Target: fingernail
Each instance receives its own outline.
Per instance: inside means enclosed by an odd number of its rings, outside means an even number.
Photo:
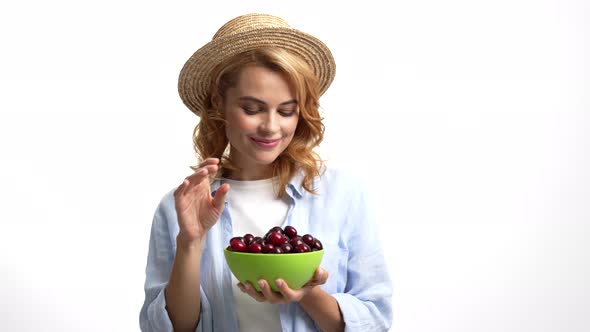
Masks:
[[[278,286],[276,287],[281,287],[283,286],[283,282],[279,279],[278,278],[275,282],[275,284]]]
[[[261,289],[264,288],[264,283],[261,279],[259,282],[258,280],[258,284]]]

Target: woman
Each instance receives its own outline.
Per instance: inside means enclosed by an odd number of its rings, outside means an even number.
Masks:
[[[391,323],[391,284],[365,190],[355,176],[325,167],[313,150],[322,141],[324,129],[319,112],[319,99],[334,79],[335,64],[329,49],[315,37],[291,28],[281,18],[263,14],[251,14],[235,18],[220,28],[212,41],[195,52],[182,69],[179,80],[179,92],[183,101],[200,119],[194,134],[195,149],[202,161],[179,186],[164,196],[156,211],[152,227],[146,272],[145,301],[140,314],[141,331],[386,331]],[[259,280],[260,293],[250,284],[238,283],[224,262],[223,249],[232,237],[248,233],[261,235],[276,225],[295,227],[301,234],[310,233],[322,240],[325,251],[321,266],[303,288],[295,290],[277,280],[281,292],[271,292],[267,281]]]

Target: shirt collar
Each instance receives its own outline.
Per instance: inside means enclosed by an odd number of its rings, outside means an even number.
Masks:
[[[287,185],[287,188],[289,188],[291,192],[290,193],[288,189],[287,192],[292,198],[296,198],[300,199],[303,195],[304,188],[303,187],[303,183],[304,174],[302,170],[299,170],[293,177]]]

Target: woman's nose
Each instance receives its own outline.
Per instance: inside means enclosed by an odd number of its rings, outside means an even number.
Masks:
[[[276,112],[268,112],[266,117],[265,115],[264,120],[260,127],[261,130],[266,133],[273,133],[277,132],[280,128],[280,126],[278,116]]]

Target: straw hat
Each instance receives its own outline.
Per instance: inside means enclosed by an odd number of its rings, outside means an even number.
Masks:
[[[299,56],[308,63],[317,76],[319,83],[320,96],[328,89],[335,76],[335,62],[331,53],[325,44],[313,36],[290,27],[282,18],[266,14],[247,14],[233,19],[222,26],[213,37],[212,41],[203,46],[190,57],[180,72],[178,86],[180,97],[188,108],[197,115],[205,111],[205,99],[208,92],[212,71],[216,65],[230,57],[243,52],[261,47],[267,47],[271,46],[283,48]]]

